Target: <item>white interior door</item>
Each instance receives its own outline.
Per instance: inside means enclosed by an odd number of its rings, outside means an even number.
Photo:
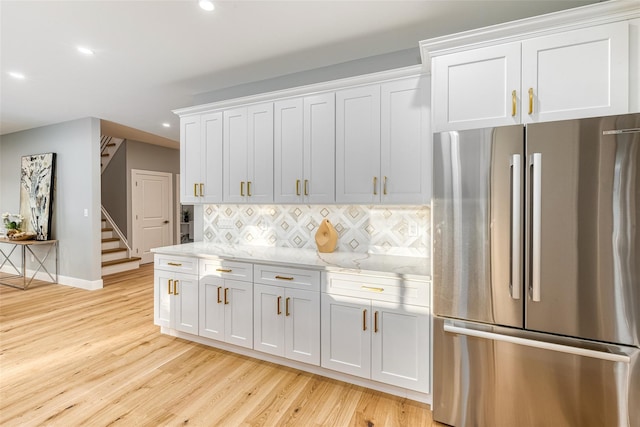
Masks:
[[[133,220],[132,237],[132,247],[134,255],[141,258],[141,263],[148,263],[153,262],[152,248],[166,246],[172,244],[171,234],[173,220],[171,214],[173,209],[172,184],[172,173],[138,170],[132,169],[132,216]]]

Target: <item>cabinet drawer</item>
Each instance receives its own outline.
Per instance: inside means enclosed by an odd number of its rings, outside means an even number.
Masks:
[[[238,262],[223,260],[214,260],[200,259],[200,277],[207,276],[211,276],[248,282],[253,282],[253,273],[252,264],[248,263]]]
[[[177,272],[192,274],[198,274],[198,258],[167,255],[161,254],[154,254],[154,268],[158,270]]]
[[[319,291],[320,289],[320,271],[278,266],[262,265],[254,265],[254,282],[256,283],[286,287]]]
[[[356,274],[335,273],[327,272],[322,291],[331,294],[357,297],[389,302],[407,304],[426,307],[430,307],[430,282],[426,281],[413,280],[409,280],[398,277],[385,277]]]

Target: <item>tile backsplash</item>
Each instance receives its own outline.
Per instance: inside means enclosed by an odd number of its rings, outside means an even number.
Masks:
[[[316,249],[315,234],[321,221],[326,218],[332,223],[339,235],[338,245],[335,251],[429,257],[431,236],[430,227],[430,209],[426,206],[298,205],[204,205],[203,210],[204,220],[203,241],[215,243]]]

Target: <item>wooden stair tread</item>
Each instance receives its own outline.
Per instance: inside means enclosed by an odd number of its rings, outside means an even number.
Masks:
[[[102,254],[106,254],[120,252],[127,251],[127,249],[126,248],[122,248],[118,247],[120,248],[107,249],[103,249],[102,252]]]
[[[110,238],[102,238],[101,240],[104,244],[104,242],[108,242],[119,241],[120,239],[116,237],[112,237]]]
[[[109,227],[104,227],[106,228],[102,228],[101,231],[104,232],[113,231],[113,228]]]
[[[109,261],[102,262],[101,266],[104,267],[108,266],[121,264],[131,262],[139,261],[142,259],[138,257],[130,257],[132,258],[127,258]]]

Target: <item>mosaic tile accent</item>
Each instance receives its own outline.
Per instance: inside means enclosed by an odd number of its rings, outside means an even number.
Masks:
[[[316,249],[315,234],[321,221],[326,218],[334,225],[339,237],[337,251],[379,254],[429,257],[431,235],[430,224],[430,208],[425,206],[391,206],[287,205],[205,205],[203,210],[204,220],[204,241],[214,243]]]

